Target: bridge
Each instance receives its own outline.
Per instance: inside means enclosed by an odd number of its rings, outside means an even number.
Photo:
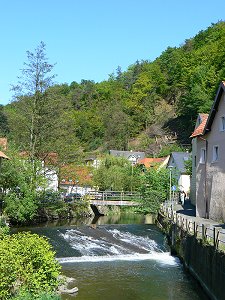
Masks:
[[[141,203],[138,202],[142,199],[140,193],[134,192],[113,191],[91,191],[87,194],[88,200],[89,198],[90,205],[93,211],[96,216],[105,215],[101,213],[101,207],[104,206],[137,206]]]
[[[139,205],[139,201],[141,200],[141,196],[140,193],[134,192],[113,191],[112,191],[90,191],[87,195],[90,202],[90,204],[99,205],[108,205],[127,206],[132,206]]]

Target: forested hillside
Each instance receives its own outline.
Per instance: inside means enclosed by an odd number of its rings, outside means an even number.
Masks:
[[[5,106],[0,106],[0,136],[7,136],[22,150],[26,150],[30,143],[32,126],[32,133],[35,137],[35,146],[39,153],[49,151],[55,151],[73,159],[87,152],[95,151],[102,152],[109,149],[128,150],[144,150],[150,156],[164,155],[168,149],[168,144],[175,145],[190,144],[189,136],[193,128],[198,112],[209,112],[213,100],[220,81],[225,79],[225,22],[219,21],[190,39],[184,41],[180,47],[168,47],[155,61],[137,61],[125,71],[118,67],[115,74],[109,75],[109,80],[98,83],[90,80],[83,80],[79,83],[48,84],[42,95],[39,89],[31,93],[20,94],[15,101]],[[35,112],[35,122],[32,118]],[[37,97],[37,93],[41,94]]]

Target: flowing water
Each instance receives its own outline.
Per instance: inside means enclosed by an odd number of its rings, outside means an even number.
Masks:
[[[47,236],[52,244],[57,254],[57,258],[62,266],[62,270],[65,275],[76,279],[75,284],[79,289],[77,295],[63,295],[61,299],[92,300],[167,300],[189,300],[206,299],[201,290],[190,276],[184,272],[183,268],[178,258],[171,256],[164,237],[160,230],[153,224],[145,224],[147,220],[142,217],[136,216],[131,218],[126,216],[125,219],[110,220],[106,218],[101,218],[97,223],[86,225],[73,225],[69,224],[29,228],[30,231]]]

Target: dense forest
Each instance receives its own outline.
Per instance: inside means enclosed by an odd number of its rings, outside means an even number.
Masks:
[[[88,153],[103,153],[110,149],[125,150],[144,150],[148,156],[162,156],[172,149],[177,149],[190,145],[189,135],[193,129],[197,114],[201,112],[209,112],[211,106],[220,81],[225,79],[225,22],[221,21],[201,31],[194,37],[186,40],[178,47],[169,47],[157,58],[153,61],[137,61],[124,71],[118,66],[115,73],[110,74],[108,80],[97,83],[91,80],[83,80],[79,83],[75,82],[59,84],[54,84],[53,66],[49,64],[45,56],[45,46],[42,42],[34,52],[27,52],[28,61],[17,86],[14,86],[15,98],[11,103],[5,106],[0,106],[0,136],[6,136],[21,150],[33,149],[35,156],[51,151],[59,153],[63,161],[77,159]],[[37,69],[37,62],[40,69],[40,74],[35,73]]]

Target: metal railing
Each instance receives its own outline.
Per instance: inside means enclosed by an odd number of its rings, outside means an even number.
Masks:
[[[182,214],[178,213],[173,209],[173,205],[169,205],[164,203],[161,207],[160,211],[170,220],[180,228],[184,231],[191,235],[193,235],[197,238],[214,246],[217,250],[221,250],[225,251],[225,231],[221,226],[207,223],[207,219],[206,218],[206,222],[197,221],[194,217],[186,216]]]
[[[116,191],[89,191],[87,195],[91,198],[89,199],[95,199],[104,201],[105,200],[118,201],[122,200],[123,201],[137,201],[141,199],[141,197],[140,193],[136,192],[132,192]]]

